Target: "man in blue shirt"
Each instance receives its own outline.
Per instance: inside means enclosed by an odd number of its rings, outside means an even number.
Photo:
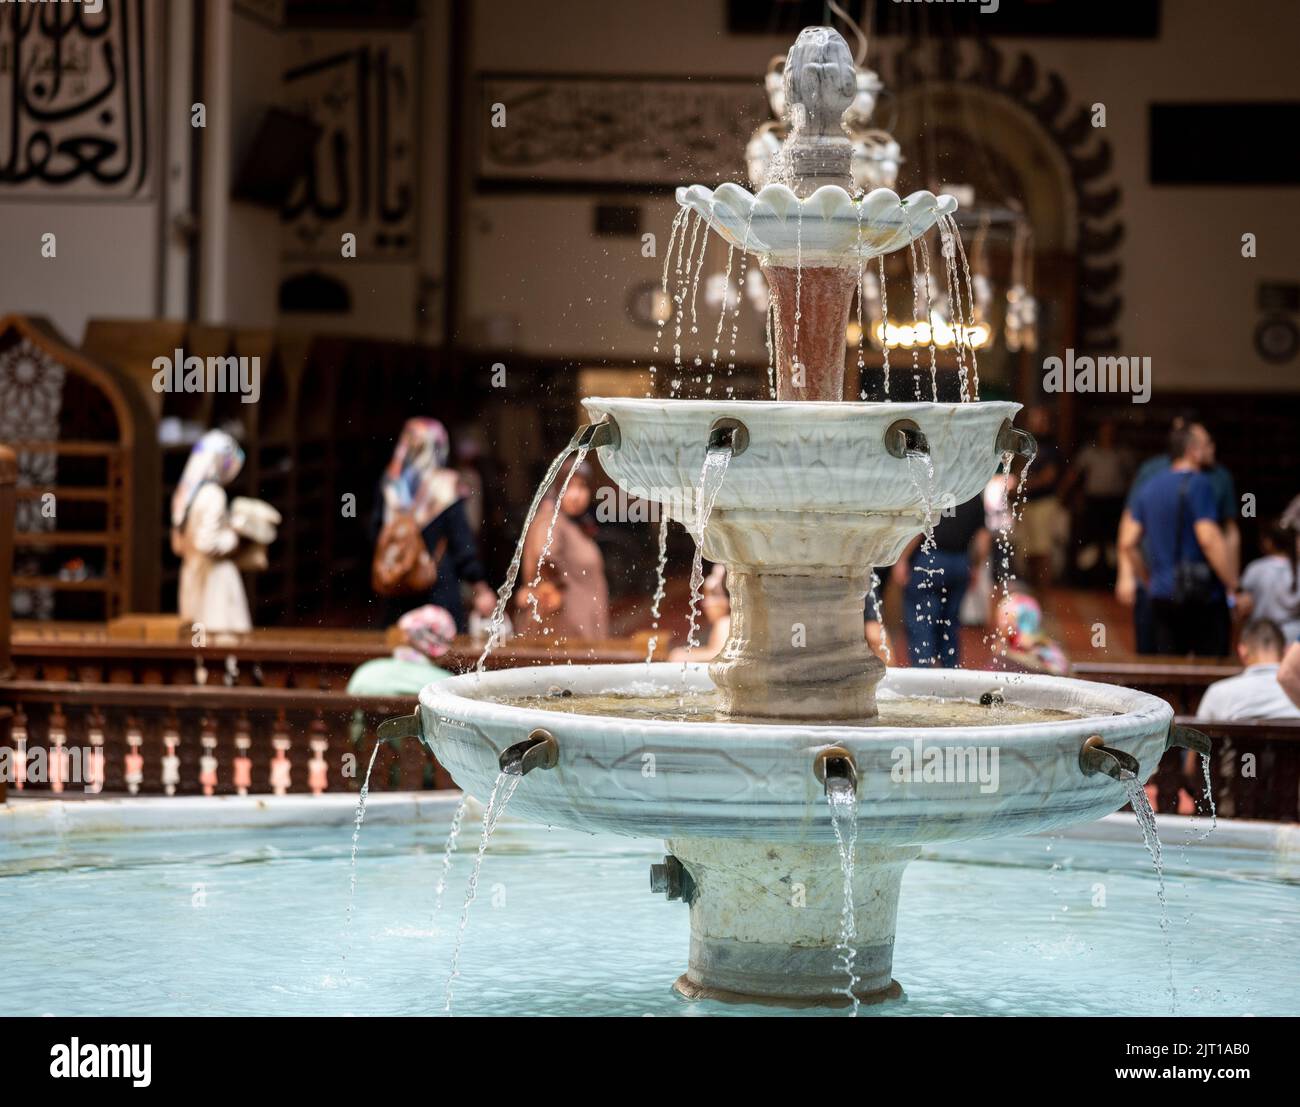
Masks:
[[[1214,439],[1206,430],[1210,451],[1200,467],[1213,486],[1219,524],[1223,528],[1234,574],[1240,565],[1240,532],[1237,521],[1238,504],[1232,475],[1223,465],[1217,464],[1214,454]],[[1136,580],[1126,559],[1120,557],[1114,594],[1122,604],[1133,607],[1136,649],[1139,654],[1156,654],[1150,595]],[[1132,521],[1132,505],[1142,487],[1153,477],[1168,471],[1172,463],[1172,457],[1167,453],[1147,459],[1139,468],[1130,488],[1121,518],[1120,535]],[[1194,413],[1184,412],[1174,418],[1171,433],[1182,427],[1202,426]]]
[[[1149,478],[1134,494],[1121,525],[1120,552],[1137,580],[1150,595],[1155,654],[1221,656],[1228,652],[1230,627],[1226,595],[1236,589],[1236,570],[1221,520],[1214,484],[1201,470],[1213,459],[1213,445],[1206,428],[1194,423],[1177,424],[1170,437],[1171,465],[1167,470]]]

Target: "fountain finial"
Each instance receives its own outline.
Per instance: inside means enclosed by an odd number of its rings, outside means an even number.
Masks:
[[[841,35],[831,27],[805,27],[789,51],[784,69],[785,113],[790,132],[783,148],[783,167],[790,187],[801,198],[830,183],[853,192],[851,171],[852,145],[841,119],[856,96],[856,70],[849,47]]]

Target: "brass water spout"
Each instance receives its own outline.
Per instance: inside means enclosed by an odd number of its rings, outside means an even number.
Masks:
[[[884,444],[887,451],[893,457],[904,459],[910,455],[929,455],[930,449],[927,437],[920,429],[917,423],[910,419],[899,419],[890,424],[884,434]]]
[[[1002,423],[995,441],[995,453],[1000,457],[1005,454],[1020,456],[1031,462],[1036,457],[1038,450],[1036,439],[1029,431],[1015,427],[1008,418]]]
[[[749,444],[749,432],[744,423],[737,419],[729,417],[719,417],[710,426],[708,437],[708,450],[727,449],[733,458],[745,452]]]
[[[1102,773],[1118,781],[1136,778],[1140,770],[1139,762],[1131,755],[1121,750],[1105,745],[1100,735],[1093,735],[1086,739],[1081,748],[1078,760],[1079,766],[1084,775],[1093,775]]]
[[[1212,743],[1210,738],[1202,732],[1191,727],[1174,723],[1171,727],[1166,743],[1166,750],[1176,747],[1194,751],[1204,756],[1210,755],[1212,748]]]
[[[614,417],[607,414],[601,421],[581,426],[570,441],[570,449],[575,451],[584,448],[589,450],[607,446],[617,450],[621,442],[621,435]]]
[[[526,739],[510,746],[502,752],[499,761],[500,771],[509,775],[525,775],[535,769],[552,769],[558,764],[559,749],[555,737],[548,731],[542,728],[537,728],[530,733]]]
[[[832,781],[842,781],[847,782],[851,790],[856,794],[858,783],[858,776],[855,761],[850,751],[841,746],[830,746],[818,752],[814,761],[814,774],[823,787],[825,792],[829,795]]]

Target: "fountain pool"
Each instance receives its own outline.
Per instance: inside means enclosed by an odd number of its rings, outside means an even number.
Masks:
[[[363,838],[347,977],[340,964],[349,872],[351,797],[290,802],[334,814],[328,825],[178,831],[176,806],[151,812],[152,830],[0,836],[0,927],[8,937],[5,974],[0,975],[0,1015],[84,1014],[391,1015],[438,1013],[461,901],[449,894],[434,928],[431,920],[438,861],[456,797],[373,796]],[[1130,816],[1116,816],[1088,828],[1088,837],[1032,837],[928,846],[904,874],[896,957],[907,964],[907,1000],[863,1009],[863,1015],[1168,1014],[1166,957],[1150,863]],[[680,1000],[667,985],[679,969],[689,929],[687,911],[646,893],[646,865],[662,858],[663,842],[547,829],[506,817],[493,839],[461,965],[456,1014],[764,1015],[784,1009]],[[1184,855],[1179,846],[1205,827],[1163,818],[1178,1011],[1187,1015],[1295,1014],[1293,981],[1300,975],[1300,871],[1295,850],[1224,847],[1243,840],[1231,823]],[[466,846],[452,868],[453,889],[467,878],[473,850]],[[1259,844],[1279,828],[1245,827]],[[247,801],[273,815],[280,800]]]

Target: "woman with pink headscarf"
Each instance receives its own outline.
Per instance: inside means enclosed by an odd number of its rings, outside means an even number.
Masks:
[[[192,449],[171,501],[172,549],[181,559],[178,606],[182,619],[203,627],[205,631],[242,633],[252,629],[246,595],[235,559],[240,543],[240,536],[232,526],[225,486],[232,482],[243,467],[244,453],[230,434],[214,429],[203,435]]]
[[[481,615],[491,615],[496,602],[495,591],[487,584],[476,541],[465,508],[465,489],[458,473],[448,467],[450,440],[444,425],[434,418],[418,417],[407,419],[382,479],[378,518],[373,527],[375,538],[399,511],[411,515],[431,555],[437,559],[437,580],[425,594],[390,598],[385,609],[390,623],[404,611],[420,602],[436,605],[449,613],[461,633],[468,627],[461,596],[461,582],[473,584],[473,607]]]

